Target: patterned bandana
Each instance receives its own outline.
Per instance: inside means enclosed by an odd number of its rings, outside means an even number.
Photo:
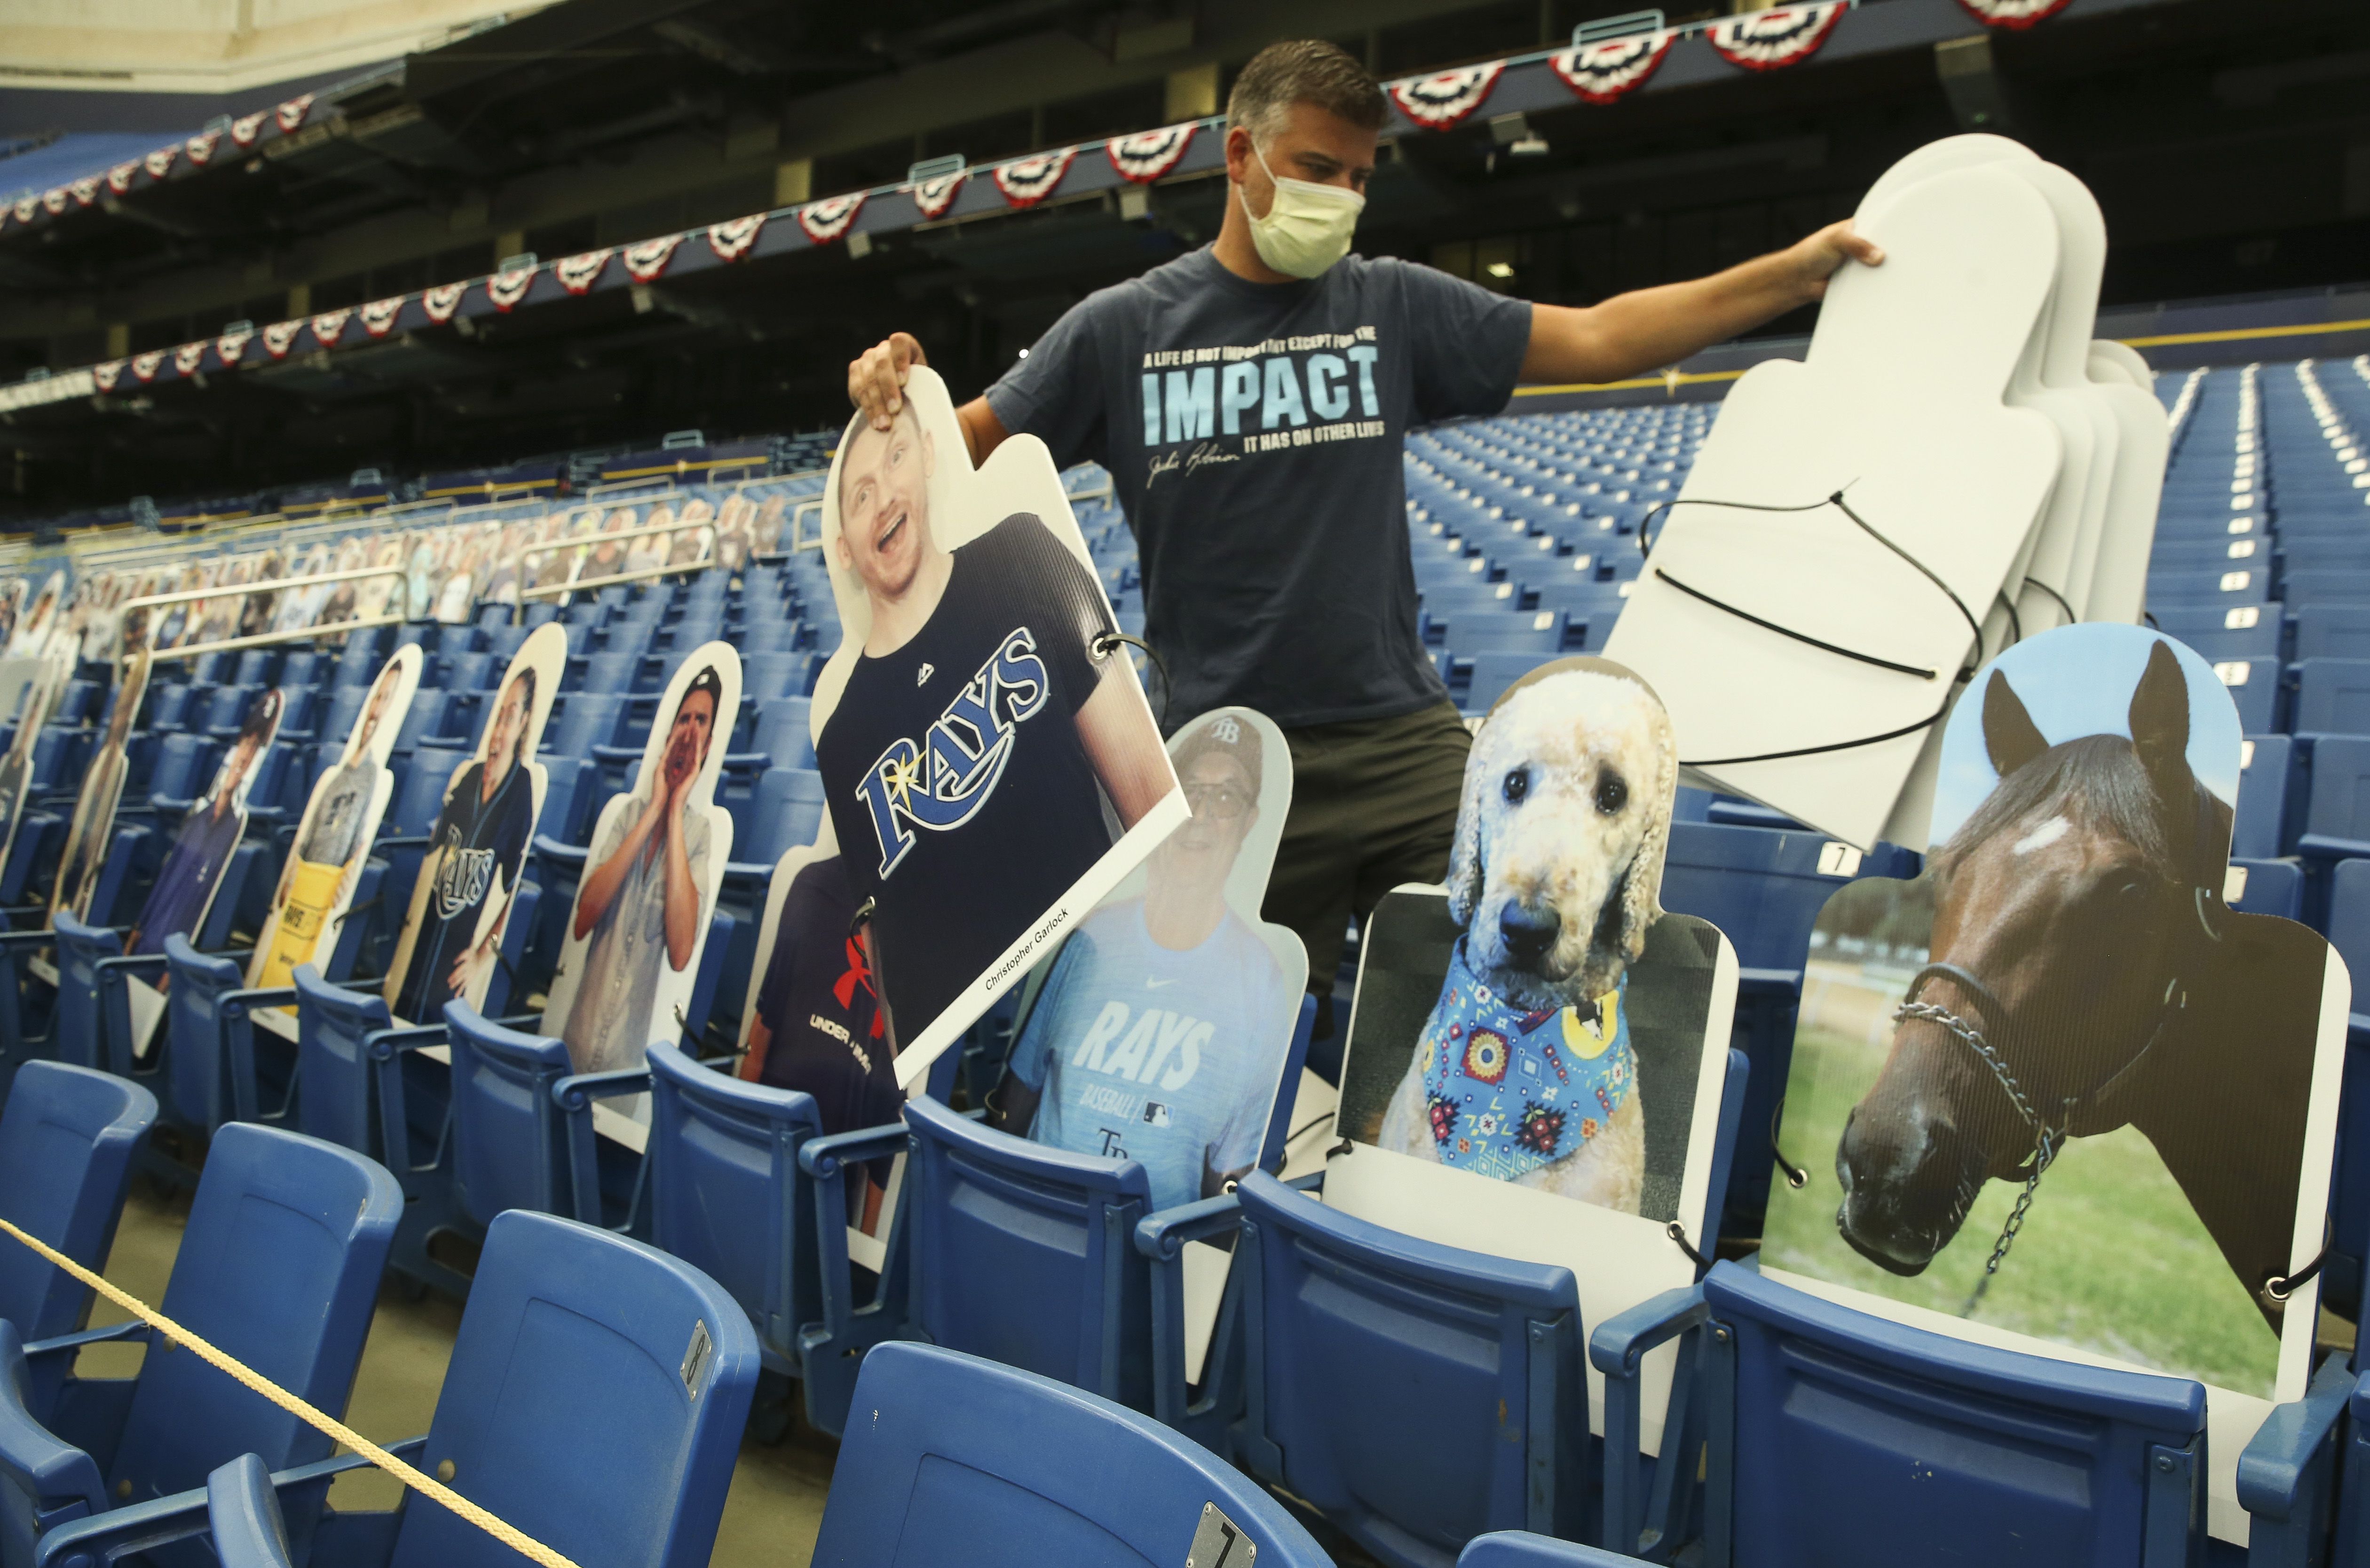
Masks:
[[[1442,1162],[1497,1180],[1514,1180],[1578,1150],[1603,1127],[1633,1091],[1635,1070],[1625,1004],[1626,978],[1595,1003],[1595,1017],[1583,1022],[1577,1008],[1527,1013],[1517,1011],[1472,975],[1461,938],[1454,950],[1444,990],[1421,1036],[1427,1114]]]

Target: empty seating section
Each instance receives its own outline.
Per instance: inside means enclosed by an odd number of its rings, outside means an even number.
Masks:
[[[2038,1533],[2169,1561],[2203,1494],[2203,1404],[2195,1386],[1981,1350],[1814,1302],[1733,1265],[1605,1322],[1582,1320],[1574,1273],[1419,1242],[1315,1204],[1281,1179],[1283,1128],[1238,1190],[1156,1215],[1140,1166],[1047,1154],[947,1108],[963,1053],[949,1052],[903,1124],[825,1136],[814,1100],[729,1075],[776,860],[823,828],[812,693],[842,628],[812,521],[819,475],[787,481],[779,549],[684,575],[343,636],[160,664],[132,732],[120,824],[88,921],[0,934],[0,1214],[96,1265],[135,1171],[197,1191],[166,1303],[333,1411],[342,1406],[379,1269],[469,1299],[422,1463],[456,1455],[466,1492],[581,1562],[706,1562],[742,1427],[777,1436],[798,1383],[811,1424],[844,1439],[817,1561],[1226,1562],[1229,1540],[1286,1563],[1327,1562],[1310,1524],[1351,1562],[1593,1564],[1651,1560],[1881,1561],[1941,1521],[1971,1552],[2004,1562]],[[2225,898],[2238,911],[2309,921],[2370,975],[2370,360],[2256,364],[2158,376],[2176,429],[2147,584],[2151,621],[2215,666],[2246,734]],[[502,1551],[418,1499],[399,1516],[323,1514],[327,1448],[285,1418],[258,1419],[152,1345],[138,1381],[105,1397],[121,1433],[44,1424],[104,1386],[75,1375],[81,1333],[83,1288],[0,1242],[0,1563],[104,1560],[209,1536],[222,1562],[484,1561]],[[1546,661],[1604,649],[1719,405],[1666,401],[1467,421],[1412,432],[1402,452],[1419,647],[1470,716]],[[565,1046],[534,1032],[603,802],[637,778],[665,681],[696,647],[720,638],[742,661],[716,799],[733,819],[732,852],[682,1038],[628,1070],[573,1076]],[[1918,855],[1888,844],[1863,854],[1752,803],[1685,789],[1670,841],[1662,902],[1726,930],[1742,967],[1716,1212],[1728,1238],[1757,1235],[1770,1172],[1754,1141],[1782,1093],[1814,917],[1852,877],[1914,877]],[[569,658],[541,748],[550,784],[488,1005],[398,1028],[377,993],[448,785],[482,735],[503,670],[532,627],[560,625]],[[337,953],[280,990],[243,990],[246,957],[313,784],[335,765],[381,662],[407,642],[422,649],[422,685],[396,732],[389,807]],[[156,957],[123,956],[121,928],[259,692],[278,689],[284,718],[256,772],[247,845],[212,921]],[[57,700],[35,749],[30,806],[0,903],[39,898],[113,701],[107,665],[88,662]],[[245,1322],[216,1299],[243,1258],[238,1203],[299,1184],[352,1193],[345,1223],[293,1237],[281,1315]],[[2370,1238],[2370,1016],[2349,1036],[2326,1300],[2352,1314]],[[1144,586],[1133,533],[1099,473],[1066,475],[1085,547],[1125,630],[1143,633]],[[1701,1372],[1664,1435],[1692,1457],[1662,1475],[1636,1450],[1638,1357],[1673,1338]],[[1185,1380],[1180,1248],[1232,1243],[1206,1368]],[[907,1153],[887,1248],[859,1261],[842,1225],[848,1172]],[[126,981],[170,975],[157,1057],[133,1052]],[[2301,1412],[2298,1446],[2330,1432],[2345,1366],[2333,1361]],[[2327,1484],[2250,1447],[2257,1494]],[[1810,1399],[1901,1428],[1881,1442],[1799,1413]],[[1885,1467],[1938,1433],[1938,1459],[1903,1493]],[[2062,1471],[2046,1505],[2010,1494],[2018,1465]],[[31,979],[34,939],[55,949],[52,989]],[[520,516],[556,503],[529,498],[471,511]],[[438,1236],[483,1246],[473,1274]]]

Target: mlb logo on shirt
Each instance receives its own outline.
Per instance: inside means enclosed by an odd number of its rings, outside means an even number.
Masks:
[[[1145,1124],[1156,1127],[1167,1127],[1171,1124],[1168,1107],[1159,1103],[1147,1101],[1142,1112],[1142,1119]]]

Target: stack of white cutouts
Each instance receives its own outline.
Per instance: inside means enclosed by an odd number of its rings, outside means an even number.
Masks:
[[[1766,361],[1740,379],[1653,544],[1651,558],[1605,652],[1648,680],[1668,705],[1693,782],[1755,799],[1863,848],[1882,838],[1923,847],[1944,715],[1960,672],[2014,640],[2074,620],[2138,621],[2170,429],[2146,363],[2124,345],[2092,341],[2106,238],[2098,206],[2079,179],[2006,138],[1969,134],[1929,144],[1891,168],[1859,204],[1855,225],[1886,250],[1882,267],[1848,266],[1832,282],[1805,361]]]

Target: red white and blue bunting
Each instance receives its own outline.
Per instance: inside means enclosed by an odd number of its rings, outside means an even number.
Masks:
[[[171,351],[176,370],[184,376],[195,373],[201,365],[208,344],[202,340],[179,346]]]
[[[127,192],[141,166],[137,159],[114,166],[107,173],[106,183],[111,191],[120,195]]]
[[[766,219],[765,212],[757,212],[723,223],[709,225],[707,235],[710,248],[719,259],[729,262],[737,260],[746,254],[754,245]]]
[[[652,282],[664,273],[675,250],[685,236],[679,234],[662,236],[628,246],[623,249],[622,258],[628,274],[637,283]]]
[[[341,308],[313,315],[309,324],[316,341],[324,348],[333,348],[341,340],[348,322],[353,314],[351,308]]]
[[[191,165],[201,166],[211,161],[220,139],[221,132],[202,132],[188,139],[183,145]]]
[[[955,172],[912,184],[906,187],[924,220],[941,218],[952,207],[967,178],[967,170]]]
[[[157,149],[144,155],[142,165],[152,179],[161,180],[166,177],[180,152],[178,143]]]
[[[69,195],[64,187],[52,188],[41,195],[41,207],[52,215],[62,213],[68,204]]]
[[[229,134],[235,145],[242,149],[251,146],[259,136],[269,111],[259,111],[234,119],[229,126]]]
[[[234,332],[224,332],[214,340],[215,351],[224,366],[235,366],[242,361],[247,345],[254,336],[253,328],[243,328]]]
[[[1677,36],[1677,29],[1662,29],[1591,43],[1552,56],[1549,63],[1556,75],[1579,97],[1593,104],[1613,104],[1645,84],[1654,74]]]
[[[131,368],[136,380],[144,383],[151,382],[158,372],[165,357],[164,351],[158,350],[135,355],[131,361]]]
[[[581,295],[588,292],[603,273],[614,253],[613,246],[562,258],[554,265],[554,272],[564,290],[570,295]]]
[[[282,132],[292,133],[302,126],[316,98],[316,95],[308,93],[281,103],[273,111],[275,122]]]
[[[75,201],[78,206],[87,208],[96,202],[99,188],[102,182],[101,177],[86,177],[73,181],[68,188]]]
[[[992,173],[995,185],[1011,207],[1023,210],[1037,206],[1054,192],[1070,167],[1077,149],[1074,146],[1007,161],[994,166]]]
[[[307,324],[303,317],[268,325],[261,329],[261,336],[268,356],[274,361],[284,359]]]
[[[420,301],[423,310],[432,323],[443,324],[450,321],[456,311],[467,288],[467,283],[464,281],[433,286],[422,292]]]
[[[32,223],[41,205],[41,198],[34,194],[27,194],[17,200],[14,206],[14,212],[20,225]]]
[[[825,245],[840,238],[848,231],[864,204],[867,192],[859,192],[819,200],[803,204],[797,209],[797,223],[809,240],[818,246]]]
[[[404,295],[364,303],[361,308],[361,317],[367,335],[374,338],[385,337],[393,328],[399,316],[405,299]]]
[[[128,361],[118,360],[92,366],[92,375],[95,387],[101,392],[113,392]]]
[[[2017,30],[2027,29],[2064,9],[2071,0],[1959,0],[1963,8],[1988,27]]]
[[[1197,130],[1197,123],[1190,121],[1156,130],[1110,139],[1106,144],[1107,156],[1115,170],[1128,182],[1148,185],[1169,173],[1183,157]]]
[[[498,271],[485,280],[486,293],[498,311],[506,314],[525,297],[539,269],[538,265],[530,263]]]
[[[1433,132],[1450,129],[1470,117],[1488,98],[1505,65],[1502,60],[1392,84],[1389,90],[1394,100],[1410,120]]]
[[[1719,21],[1706,31],[1714,50],[1731,63],[1752,71],[1770,71],[1795,64],[1815,53],[1848,7],[1848,0],[1823,0],[1817,4],[1778,6]]]

